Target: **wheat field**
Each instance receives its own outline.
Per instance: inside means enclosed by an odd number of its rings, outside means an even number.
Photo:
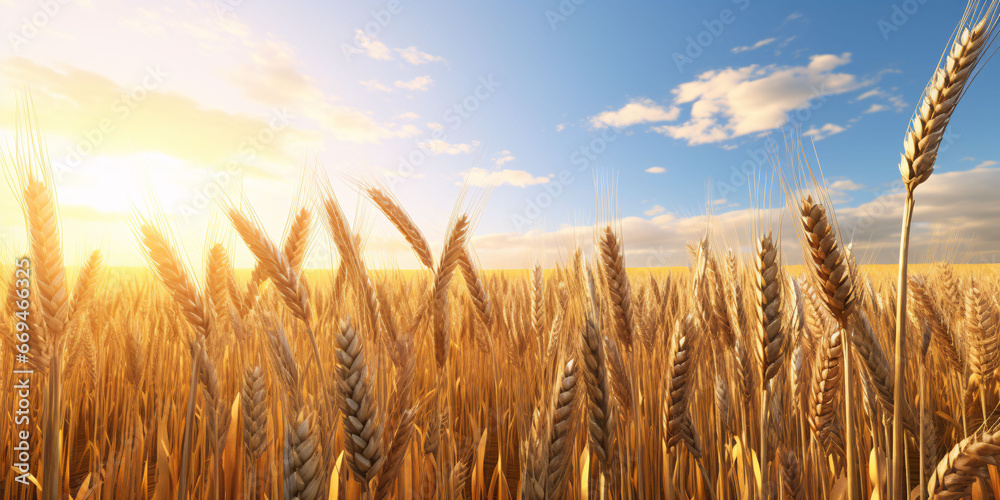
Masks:
[[[931,176],[944,129],[995,34],[997,6],[971,3],[906,132],[900,170],[906,191],[899,266],[863,266],[841,233],[823,180],[803,169],[782,182],[799,246],[783,245],[765,216],[741,236],[750,246],[711,236],[688,243],[688,268],[632,269],[626,261],[627,239],[614,220],[594,225],[593,248],[576,248],[557,267],[498,272],[479,269],[472,238],[480,207],[459,202],[437,253],[388,188],[374,181],[358,184],[365,199],[395,227],[422,267],[414,271],[374,269],[366,259],[363,229],[352,226],[328,182],[298,200],[280,240],[267,235],[249,200],[220,196],[215,201],[231,240],[208,241],[201,262],[190,264],[162,211],[154,207],[131,218],[135,242],[148,265],[144,268],[111,268],[97,249],[77,269],[66,267],[55,184],[38,136],[3,158],[24,214],[28,249],[3,258],[2,372],[0,454],[3,464],[0,499],[338,499],[777,498],[781,499],[1000,498],[1000,386],[998,380],[1000,269],[948,262],[907,266],[909,229],[918,186]],[[304,269],[311,244],[329,241],[339,258],[333,269]],[[235,270],[232,259],[237,246],[253,253],[255,268]],[[805,265],[785,265],[791,255],[802,255]]]

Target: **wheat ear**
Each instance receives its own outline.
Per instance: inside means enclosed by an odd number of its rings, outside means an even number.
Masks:
[[[688,403],[693,389],[694,354],[698,345],[692,317],[688,316],[684,321],[677,321],[667,356],[666,393],[664,400],[665,409],[663,418],[668,449],[682,442],[694,458],[700,458],[702,453],[700,438],[692,420]]]
[[[941,459],[928,482],[928,492],[933,500],[947,500],[965,498],[970,498],[972,484],[980,477],[988,477],[988,466],[996,464],[1000,456],[1000,432],[992,434],[986,433],[966,438],[954,446],[945,457]]]
[[[613,456],[614,451],[612,441],[614,434],[614,421],[612,415],[612,402],[608,376],[607,360],[603,340],[593,320],[588,319],[583,330],[582,356],[583,360],[584,383],[587,396],[587,426],[592,450],[597,456],[606,473],[612,473],[607,468]]]
[[[308,208],[303,207],[294,216],[284,243],[283,252],[292,270],[296,273],[301,274],[312,228],[312,214]]]
[[[29,178],[24,193],[24,197],[32,259],[32,270],[46,330],[53,345],[57,345],[65,329],[69,307],[63,258],[55,200],[49,186],[37,179]]]
[[[809,394],[809,404],[810,412],[808,417],[811,430],[825,446],[828,452],[834,451],[834,442],[831,438],[835,428],[836,411],[843,381],[842,359],[843,355],[842,330],[835,330],[830,334],[823,334],[821,340],[814,365]]]
[[[216,321],[223,321],[228,315],[228,302],[229,296],[226,283],[227,273],[230,268],[229,258],[224,246],[218,243],[213,245],[209,251],[206,263],[206,295],[211,303],[215,314]]]
[[[290,500],[315,500],[319,497],[323,476],[323,467],[319,445],[319,432],[311,422],[316,416],[306,414],[306,410],[302,410],[293,417],[293,422],[286,423],[283,464],[284,468],[284,477],[285,499]]]
[[[198,334],[203,337],[209,336],[211,331],[211,323],[204,299],[187,272],[178,255],[174,249],[158,229],[148,223],[141,223],[140,230],[143,244],[146,250],[148,258],[160,279],[170,292],[180,308],[182,313],[187,321]]]
[[[340,331],[335,334],[337,352],[341,409],[343,416],[344,441],[348,463],[356,478],[366,489],[384,463],[382,444],[382,427],[376,415],[376,399],[373,385],[370,380],[363,341],[356,333],[349,318],[340,325]]]
[[[974,286],[965,293],[965,319],[966,335],[969,340],[970,350],[970,384],[988,384],[988,380],[993,379],[993,372],[998,368],[997,337],[996,339],[997,316],[992,304],[985,293],[981,292],[978,287]]]
[[[257,223],[235,209],[228,209],[227,215],[239,235],[261,265],[268,278],[272,281],[285,303],[293,314],[307,325],[311,324],[311,309],[307,291],[298,274],[292,268],[286,257],[268,237]]]
[[[241,393],[243,450],[249,463],[247,467],[248,475],[247,488],[248,486],[247,498],[256,498],[254,490],[256,486],[255,474],[257,461],[263,454],[268,444],[267,423],[267,390],[264,370],[257,366],[245,369]]]
[[[548,449],[547,494],[554,498],[561,498],[566,487],[570,480],[569,473],[571,463],[576,456],[574,446],[578,419],[576,418],[577,400],[577,370],[576,363],[571,359],[566,363],[558,381],[553,410],[550,414],[550,435]]]
[[[627,349],[631,349],[635,331],[635,323],[632,309],[630,284],[625,268],[623,251],[618,238],[610,226],[607,226],[600,241],[600,251],[607,280],[612,317],[616,331],[620,339]]]
[[[473,310],[475,311],[483,326],[489,328],[492,324],[492,305],[478,269],[473,261],[467,248],[459,257],[459,268],[461,271],[474,306]]]
[[[919,310],[920,316],[930,324],[933,339],[940,347],[943,358],[957,371],[961,372],[963,366],[962,357],[959,352],[955,338],[945,322],[945,318],[931,296],[924,279],[920,277],[912,277],[909,281],[909,289],[913,291],[913,299],[915,307]]]
[[[403,236],[410,245],[420,262],[428,269],[433,271],[434,265],[431,250],[427,240],[408,214],[391,193],[381,187],[369,186],[366,190],[369,197]]]
[[[69,309],[68,320],[72,321],[77,318],[81,311],[85,311],[92,300],[96,292],[97,284],[100,279],[103,268],[103,259],[100,250],[94,250],[88,257],[81,269],[75,283],[72,296],[69,303]]]
[[[448,290],[455,270],[459,265],[460,256],[465,252],[465,244],[468,234],[469,220],[467,215],[462,215],[453,226],[449,234],[441,254],[434,281],[434,343],[436,359],[439,367],[443,367],[446,363],[450,344],[448,313]]]
[[[802,472],[800,460],[794,451],[789,448],[781,458],[782,480],[784,498],[788,500],[800,500],[806,497],[802,486],[801,476]]]

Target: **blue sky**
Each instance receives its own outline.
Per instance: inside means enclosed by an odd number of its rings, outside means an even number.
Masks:
[[[570,237],[586,243],[596,214],[595,174],[616,178],[615,198],[634,265],[685,263],[683,244],[706,230],[709,211],[728,232],[744,237],[752,203],[750,188],[735,172],[771,142],[800,134],[821,164],[843,222],[870,261],[890,263],[899,218],[890,183],[898,179],[897,162],[908,120],[963,11],[961,3],[908,1],[776,2],[719,0],[699,2],[417,2],[409,0],[341,3],[220,0],[177,3],[63,0],[36,33],[24,25],[38,19],[39,3],[0,1],[8,15],[0,25],[9,38],[0,53],[0,77],[8,90],[0,98],[0,127],[12,128],[14,87],[30,85],[54,162],[64,164],[109,107],[104,103],[153,81],[126,115],[59,181],[65,217],[99,227],[105,241],[128,237],[114,215],[127,214],[134,199],[92,196],[96,186],[118,185],[134,193],[125,179],[141,164],[192,253],[201,251],[210,211],[182,214],[200,180],[235,160],[244,163],[241,185],[274,236],[280,235],[303,163],[318,158],[350,213],[357,204],[349,178],[378,177],[387,181],[433,242],[441,239],[461,183],[484,184],[489,170],[495,187],[473,241],[485,267],[524,267],[530,258],[555,259]],[[992,198],[973,200],[963,185],[976,180],[978,188],[1000,185],[994,166],[1000,158],[992,122],[999,68],[987,63],[956,112],[936,172],[974,172],[935,177],[926,197],[952,211],[928,213],[914,237],[927,258],[943,257],[933,242],[946,233],[964,261],[989,260],[1000,237],[976,221],[963,219],[953,201],[993,206]],[[369,213],[376,261],[410,268],[412,257],[388,244],[399,238]],[[276,137],[249,158],[239,152],[240,137],[269,126]],[[766,161],[755,174],[767,178],[772,168]],[[876,219],[859,229],[851,224],[866,217]]]

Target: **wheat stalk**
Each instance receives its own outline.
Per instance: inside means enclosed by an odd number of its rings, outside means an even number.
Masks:
[[[936,69],[933,77],[925,89],[921,104],[918,108],[906,133],[899,168],[906,190],[902,223],[897,291],[895,349],[895,406],[900,408],[903,397],[902,377],[906,359],[904,344],[906,322],[907,272],[909,237],[914,204],[914,190],[930,177],[947,126],[953,112],[965,90],[988,42],[993,37],[995,4],[991,3],[988,8],[979,13],[979,20],[968,19],[969,9],[960,21],[955,39],[951,41],[944,67]],[[893,491],[900,491],[903,487],[903,462],[901,458],[904,448],[901,417],[897,412],[894,416],[893,458]],[[971,26],[966,26],[967,21],[971,21]],[[970,2],[970,7],[978,4]]]
[[[783,280],[780,274],[778,250],[774,243],[770,231],[759,239],[757,247],[755,276],[757,316],[759,322],[757,326],[757,357],[761,363],[759,372],[761,385],[760,461],[762,474],[761,495],[765,499],[769,486],[767,443],[764,428],[766,418],[768,397],[767,392],[768,382],[777,375],[783,364],[785,338],[783,334],[781,313],[782,309],[781,290]]]

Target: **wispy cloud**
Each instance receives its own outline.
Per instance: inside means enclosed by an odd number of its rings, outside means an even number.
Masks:
[[[479,145],[479,141],[473,141],[470,143],[449,143],[443,140],[432,139],[420,142],[420,147],[429,151],[436,156],[440,154],[453,155],[472,153]]]
[[[365,31],[358,29],[355,33],[355,43],[351,45],[344,45],[345,49],[351,53],[364,55],[376,60],[394,60],[396,55],[412,65],[417,65],[435,62],[445,62],[444,57],[436,56],[420,50],[415,46],[410,46],[403,48],[391,48],[379,40],[377,36],[368,35]]]
[[[830,136],[844,132],[846,128],[832,123],[828,123],[819,128],[812,126],[802,135],[810,137],[817,141],[824,139]]]
[[[645,168],[645,172],[655,174],[661,174],[666,172],[666,168],[658,166],[653,166],[646,169]]]
[[[480,168],[473,168],[468,171],[460,173],[467,184],[475,186],[504,185],[504,184],[523,188],[533,185],[549,183],[550,179],[546,177],[537,177],[526,171],[520,170],[511,170],[505,169],[492,171]]]
[[[850,191],[859,190],[865,187],[849,179],[841,179],[843,180],[838,180],[830,184],[830,189],[842,191]]]
[[[666,211],[665,208],[659,205],[654,205],[652,208],[644,212],[645,215],[650,217],[662,214]]]
[[[666,108],[647,98],[634,99],[619,110],[605,111],[595,116],[590,118],[590,123],[593,128],[624,127],[644,123],[670,121],[678,118],[680,111],[677,107]]]
[[[395,87],[410,90],[417,90],[424,91],[428,90],[434,80],[429,76],[419,76],[407,81],[398,80],[394,83]]]
[[[405,60],[411,64],[416,65],[424,64],[434,62],[445,62],[444,58],[439,56],[435,56],[419,50],[414,46],[410,46],[403,49],[396,49],[396,52]]]
[[[392,53],[391,49],[375,37],[370,36],[360,29],[355,31],[355,38],[357,42],[357,47],[352,47],[351,50],[377,60],[389,60],[393,59]]]
[[[493,162],[495,166],[499,167],[507,163],[516,159],[510,151],[504,150],[499,153],[494,157]]]
[[[372,79],[370,80],[366,80],[359,82],[370,91],[392,92],[394,89],[380,82],[376,79]]]
[[[772,37],[761,40],[757,42],[752,45],[733,47],[730,51],[735,54],[755,50],[772,43],[777,39]]]

